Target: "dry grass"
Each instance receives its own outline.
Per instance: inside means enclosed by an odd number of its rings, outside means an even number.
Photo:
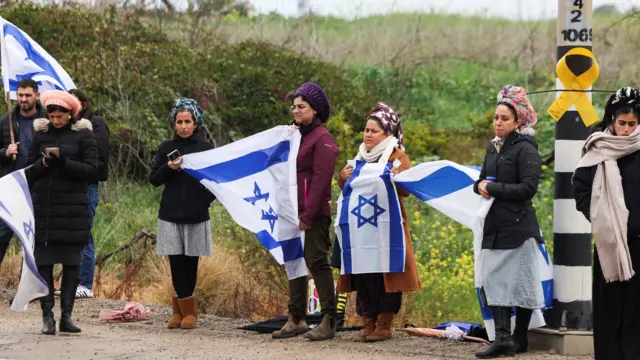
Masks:
[[[198,299],[200,311],[226,317],[259,320],[286,312],[287,295],[264,279],[267,274],[257,270],[251,269],[242,262],[241,258],[228,249],[217,248],[213,257],[201,257],[198,270],[198,280],[195,294]],[[171,297],[174,293],[168,259],[164,257],[157,257],[149,252],[140,261],[139,269],[135,269],[134,265],[124,266],[120,265],[114,266],[100,276],[100,287],[96,286],[96,295],[101,297],[148,303],[170,305]]]

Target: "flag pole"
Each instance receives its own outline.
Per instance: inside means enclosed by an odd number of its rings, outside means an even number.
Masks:
[[[15,144],[15,136],[13,122],[12,115],[12,111],[10,95],[10,91],[7,91],[6,94],[5,99],[7,104],[8,110],[8,120],[10,132],[10,142],[11,144]],[[16,156],[15,153],[12,157],[12,160],[16,161]]]

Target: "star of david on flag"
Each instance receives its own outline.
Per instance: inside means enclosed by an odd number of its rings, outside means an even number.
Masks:
[[[255,234],[257,238],[280,264],[284,264],[289,278],[294,279],[308,274],[304,256],[304,233],[298,227],[296,159],[301,137],[299,130],[291,126],[280,126],[234,142],[219,148],[183,156],[182,168],[211,191],[227,210],[234,220],[241,226]]]
[[[420,164],[396,175],[393,179],[396,185],[415,195],[427,204],[459,223],[471,229],[473,233],[475,284],[481,311],[490,341],[495,338],[495,329],[491,309],[483,303],[479,293],[483,283],[480,268],[482,261],[481,255],[484,221],[494,199],[485,199],[473,192],[473,186],[480,174],[480,168],[474,167],[462,166],[453,162],[444,160]],[[553,267],[544,243],[538,245],[539,251],[538,256],[541,284],[545,300],[545,308],[534,311],[529,325],[530,329],[545,326],[542,310],[552,307],[553,301]],[[513,318],[511,324],[516,324]]]
[[[358,224],[358,228],[359,228],[366,224],[370,224],[377,228],[378,226],[378,217],[386,211],[378,205],[377,196],[379,195],[375,194],[371,198],[367,198],[361,195],[358,196],[358,205],[350,212],[357,217]],[[368,217],[364,215],[365,211],[363,208],[367,205],[371,206],[373,210],[373,214]]]
[[[404,230],[402,224],[402,217],[397,193],[391,179],[390,164],[369,163],[353,160],[348,163],[353,166],[354,170],[352,175],[345,184],[337,202],[338,206],[335,227],[338,240],[340,244],[342,261],[341,274],[351,274],[399,272],[404,272],[406,252]]]

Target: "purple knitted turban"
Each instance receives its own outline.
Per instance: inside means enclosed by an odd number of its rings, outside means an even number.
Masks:
[[[312,108],[317,111],[317,116],[322,123],[324,123],[329,119],[331,111],[331,107],[328,99],[325,93],[322,88],[318,85],[314,83],[309,82],[301,85],[296,91],[294,98],[301,95],[306,98]]]

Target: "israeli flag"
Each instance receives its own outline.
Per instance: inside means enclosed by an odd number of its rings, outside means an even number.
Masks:
[[[0,37],[2,80],[5,93],[10,90],[12,99],[16,99],[17,84],[24,79],[33,79],[38,83],[40,92],[51,90],[60,90],[67,91],[76,88],[71,78],[58,62],[27,34],[0,16]]]
[[[286,266],[289,279],[294,279],[308,274],[304,256],[304,233],[299,229],[297,187],[296,160],[301,138],[299,130],[292,126],[279,126],[234,142],[219,148],[183,156],[182,168],[199,181],[213,193],[239,225],[254,233],[258,239],[270,252],[278,263]]]
[[[398,186],[415,195],[426,203],[457,222],[471,229],[474,235],[474,260],[475,284],[481,311],[490,340],[495,339],[495,330],[492,313],[489,307],[484,304],[480,295],[480,289],[483,283],[480,268],[482,262],[481,255],[484,221],[494,199],[485,199],[473,192],[473,186],[480,174],[480,168],[463,166],[450,161],[435,161],[417,165],[397,175],[392,179]],[[530,329],[544,326],[545,322],[542,311],[553,306],[553,295],[552,264],[544,243],[539,246],[539,260],[545,303],[545,308],[534,311],[529,327]],[[512,328],[516,324],[512,318]]]
[[[341,274],[353,274],[403,272],[405,268],[406,248],[400,207],[397,193],[391,179],[390,168],[392,164],[382,164],[351,160],[347,163],[354,167],[352,175],[345,184],[338,200],[337,216],[335,226],[337,237],[340,244],[342,261]]]
[[[12,173],[0,178],[0,217],[14,232],[21,242],[23,251],[23,261],[20,281],[17,292],[11,306],[12,311],[22,312],[27,311],[29,302],[48,294],[48,286],[38,272],[33,254],[34,248],[35,223],[32,200],[26,178],[23,169]]]

